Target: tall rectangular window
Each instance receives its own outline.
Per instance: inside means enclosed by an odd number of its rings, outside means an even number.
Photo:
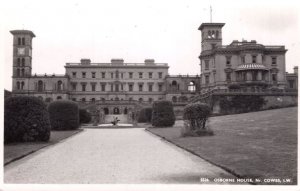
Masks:
[[[149,84],[148,87],[149,92],[152,92],[153,86],[152,84]]]
[[[72,90],[75,91],[76,91],[76,84],[74,82],[72,85]]]
[[[256,58],[257,60],[257,56],[256,55],[252,55],[252,63],[256,63],[257,62]]]
[[[76,78],[76,72],[72,72],[72,77],[75,78]]]
[[[205,70],[209,70],[209,60],[205,60],[204,63],[205,61]]]
[[[123,73],[121,73],[121,79],[123,79]]]
[[[139,90],[140,92],[143,91],[143,85],[141,84],[139,84]]]
[[[101,91],[105,92],[105,84],[101,84]]]
[[[162,86],[163,85],[159,84],[158,89],[161,93],[162,90]]]
[[[115,91],[118,92],[119,92],[119,84],[115,84]]]
[[[209,84],[209,76],[205,76],[205,84]]]
[[[133,73],[131,72],[129,72],[129,78],[132,79],[133,77]]]
[[[143,73],[141,72],[139,72],[139,78],[142,79],[143,77]]]
[[[276,65],[277,63],[277,57],[272,57],[272,65]]]
[[[84,84],[82,84],[82,91],[86,91],[86,85]]]
[[[92,78],[96,78],[96,72],[92,72]]]
[[[129,84],[129,91],[133,91],[133,84]]]
[[[22,45],[25,45],[25,38],[22,38]]]
[[[86,78],[86,72],[82,72],[82,78]]]
[[[92,88],[92,91],[96,91],[96,84],[92,83],[94,84],[91,84]]]
[[[111,84],[111,91],[113,91],[113,84]]]
[[[18,45],[21,45],[21,38],[18,38]]]
[[[105,72],[102,72],[101,75],[104,80],[105,77]]]
[[[162,79],[162,72],[157,73],[159,74],[159,79]]]
[[[277,80],[277,75],[278,74],[274,73],[272,75],[272,81],[276,82]]]
[[[153,78],[152,77],[152,72],[149,72],[149,79]]]
[[[245,56],[242,56],[241,58],[243,65],[245,62]]]
[[[111,73],[111,79],[113,79],[113,73]]]

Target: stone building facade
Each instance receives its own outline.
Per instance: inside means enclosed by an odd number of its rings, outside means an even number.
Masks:
[[[105,114],[127,114],[129,110],[134,110],[137,104],[144,106],[149,106],[153,101],[160,100],[170,100],[175,104],[183,104],[188,102],[200,89],[200,76],[193,76],[169,75],[168,71],[169,67],[167,63],[157,63],[152,59],[147,59],[142,63],[125,63],[123,59],[112,59],[110,63],[95,63],[88,59],[82,59],[77,63],[66,63],[65,68],[65,74],[58,75],[56,74],[32,74],[32,40],[35,36],[32,31],[24,30],[15,30],[10,32],[13,34],[13,84],[12,91],[13,95],[25,95],[36,96],[47,102],[63,99],[72,100],[77,102],[83,107],[90,104],[97,105],[102,108]]]
[[[201,44],[202,50],[200,55],[201,75],[201,88],[203,93],[215,89],[222,89],[237,88],[244,92],[257,92],[264,91],[270,88],[277,88],[283,90],[286,86],[286,80],[285,57],[286,50],[284,46],[273,46],[258,44],[255,40],[247,41],[244,40],[240,42],[235,40],[230,45],[222,45],[222,28],[226,23],[202,23],[199,29],[202,34],[202,40]]]

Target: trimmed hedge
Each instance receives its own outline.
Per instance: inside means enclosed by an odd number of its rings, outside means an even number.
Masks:
[[[184,121],[184,132],[182,132],[183,137],[184,136],[191,135],[191,136],[196,135],[202,136],[209,135],[213,135],[213,132],[206,127],[206,123],[208,118],[209,118],[211,112],[211,108],[208,104],[197,102],[199,103],[192,103],[185,106],[184,111],[183,117]]]
[[[152,108],[150,107],[146,107],[148,108],[142,108],[139,113],[138,120],[139,123],[142,123],[151,122],[152,116]]]
[[[252,95],[235,95],[237,96],[228,97],[224,97],[220,99],[220,107],[223,113],[241,113],[257,111],[261,110],[263,106],[266,102],[262,96]]]
[[[45,103],[37,97],[23,96],[19,96],[15,97],[10,97],[5,99],[4,108],[4,143],[18,142],[41,141],[48,141],[50,137],[50,132],[51,128],[50,124],[49,115]]]
[[[53,130],[70,130],[77,129],[79,126],[79,111],[78,104],[72,101],[62,100],[58,100],[60,101],[55,101],[50,103],[48,107],[49,115],[50,113],[50,118],[51,126]]]
[[[79,120],[80,124],[83,123],[89,123],[91,120],[91,113],[90,113],[85,109],[79,109]]]
[[[154,101],[152,109],[153,109],[152,116],[152,126],[157,127],[169,127],[174,125],[175,121],[175,116],[172,102],[163,100],[159,100],[161,101]]]

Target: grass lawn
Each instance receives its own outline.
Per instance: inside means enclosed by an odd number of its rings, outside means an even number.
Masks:
[[[208,124],[210,128],[214,131],[215,135],[206,137],[180,137],[180,130],[183,125],[183,121],[176,121],[174,128],[148,128],[148,130],[168,140],[173,143],[190,151],[215,164],[235,173],[244,178],[259,178],[262,180],[268,178],[279,178],[283,179],[288,178],[292,179],[292,184],[296,184],[297,178],[297,107],[287,108],[241,114],[211,117]],[[278,184],[287,184],[282,182]]]
[[[44,147],[57,143],[62,140],[67,138],[83,130],[81,129],[76,129],[78,130],[62,131],[51,131],[51,134],[49,142],[35,142],[17,143],[5,144],[4,147],[4,165],[8,164],[14,161],[34,152]]]

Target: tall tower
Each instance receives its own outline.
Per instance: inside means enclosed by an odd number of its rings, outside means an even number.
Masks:
[[[33,32],[28,30],[12,30],[14,31],[10,31],[13,36],[13,90],[24,90],[25,86],[28,82],[27,78],[31,76],[32,66],[32,40],[35,36]]]
[[[226,24],[224,23],[202,23],[198,29],[199,30],[202,32],[201,51],[209,50],[213,49],[217,46],[223,45],[222,44],[222,27]]]

